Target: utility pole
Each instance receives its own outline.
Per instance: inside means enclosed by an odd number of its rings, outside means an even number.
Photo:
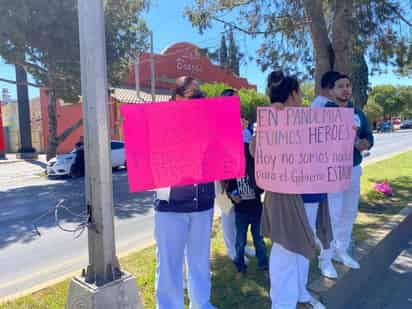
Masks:
[[[150,60],[151,80],[151,88],[152,102],[155,102],[155,71],[154,52],[154,44],[153,35],[153,31],[150,31],[150,37],[151,53]]]
[[[0,160],[5,160],[6,158],[5,153],[6,151],[4,134],[3,130],[2,117],[2,104],[3,104],[1,100],[0,101]]]
[[[19,127],[20,143],[20,147],[17,156],[23,159],[34,159],[38,157],[35,151],[32,146],[31,127],[30,105],[28,93],[27,78],[27,74],[24,68],[19,65],[15,65],[16,75],[17,95],[18,117]],[[24,55],[20,56],[24,58]]]
[[[135,82],[136,94],[138,99],[140,100],[140,74],[139,70],[140,62],[140,54],[137,48],[136,50],[134,60],[134,64]],[[139,40],[139,35],[137,31],[136,33],[136,42],[140,41]]]
[[[88,229],[89,265],[82,275],[72,279],[66,309],[80,308],[89,309],[100,309],[141,308],[134,278],[129,274],[121,271],[116,254],[115,246],[113,196],[112,187],[112,174],[110,152],[109,121],[105,34],[103,0],[78,0],[79,29],[81,64],[81,82],[82,86],[86,173],[85,185],[86,197],[86,204],[90,215]]]

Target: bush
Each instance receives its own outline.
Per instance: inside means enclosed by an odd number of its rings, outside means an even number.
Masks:
[[[241,112],[248,117],[250,121],[255,122],[256,120],[256,114],[257,106],[267,106],[270,104],[268,99],[265,95],[261,94],[256,91],[252,89],[239,89],[238,92],[240,98],[241,104]],[[200,89],[204,92],[207,97],[218,97],[223,90],[231,87],[222,83],[216,83],[212,84],[203,84]]]
[[[310,107],[315,97],[315,86],[313,82],[305,82],[300,85],[300,88],[303,100],[302,105]]]
[[[369,102],[365,105],[363,109],[370,123],[375,123],[373,122],[383,117],[384,111],[382,107],[374,102],[369,100]]]

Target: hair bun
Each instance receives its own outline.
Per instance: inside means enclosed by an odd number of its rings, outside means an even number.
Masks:
[[[285,77],[284,73],[281,71],[273,71],[268,77],[268,88],[277,87],[282,83]]]

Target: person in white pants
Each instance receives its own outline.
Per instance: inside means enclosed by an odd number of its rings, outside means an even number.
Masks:
[[[183,271],[186,254],[188,285],[188,290],[190,301],[190,309],[214,309],[215,307],[210,303],[211,285],[210,258],[210,247],[215,191],[214,183],[205,183],[161,189],[157,190],[154,205],[155,211],[154,234],[157,246],[157,263],[155,289],[156,309],[184,309]],[[187,77],[177,78],[174,99],[197,98],[201,97],[198,84],[193,78]]]
[[[311,104],[311,108],[322,108],[326,106],[329,102],[333,102],[335,97],[331,94],[331,90],[336,79],[341,73],[334,71],[328,71],[322,75],[321,80],[321,87],[319,95],[317,96]],[[334,250],[324,251],[322,246],[320,246],[321,252],[318,265],[322,275],[326,277],[334,279],[338,278],[337,272],[330,259],[327,258],[327,255]],[[305,208],[309,215],[316,216],[317,211],[318,207],[309,207],[313,212],[308,211],[308,208]]]
[[[236,234],[235,215],[234,208],[231,201],[229,199],[227,203],[230,203],[230,211],[226,212],[222,210],[221,215],[221,223],[224,242],[227,249],[227,254],[230,259],[234,260],[236,256],[236,250],[235,246],[236,242]],[[249,122],[245,119],[242,118],[242,125],[244,142],[249,144],[252,137],[252,134],[248,128]],[[223,90],[219,96],[236,96],[239,94],[233,89],[228,88]],[[255,249],[247,245],[245,247],[245,254],[251,257],[255,256]],[[245,255],[245,262],[247,263],[247,259]],[[217,190],[217,195],[220,191]],[[223,184],[224,187],[224,181]],[[226,194],[226,192],[223,193]]]
[[[316,256],[316,244],[314,234],[310,226],[303,202],[302,197],[296,194],[288,194],[266,191],[261,222],[262,235],[271,239],[272,243],[269,266],[270,280],[271,285],[270,294],[273,309],[295,309],[299,302],[308,303],[312,308],[319,309],[326,308],[308,293],[306,286],[309,268],[309,260]],[[283,72],[273,72],[268,76],[267,87],[267,93],[273,107],[281,109],[285,106],[300,106],[302,102],[301,94],[298,81],[294,77],[284,76]],[[255,137],[252,141],[250,150],[253,157],[256,143]]]
[[[319,260],[319,264],[323,266],[323,269],[331,272],[333,268],[332,259],[345,265],[350,268],[356,269],[361,268],[359,264],[354,258],[349,255],[348,251],[351,240],[353,226],[357,216],[359,204],[360,186],[360,180],[362,172],[361,164],[362,160],[362,152],[368,150],[373,146],[374,140],[371,128],[366,116],[360,109],[356,108],[350,100],[352,96],[352,85],[349,77],[342,74],[335,78],[331,86],[330,92],[336,103],[327,103],[325,107],[342,107],[354,109],[354,122],[356,130],[356,137],[353,158],[353,166],[350,187],[345,191],[336,193],[332,193],[328,195],[332,225],[334,239],[331,248],[327,250],[322,250]]]
[[[271,285],[270,294],[272,302],[272,309],[296,309],[296,303],[306,303],[315,309],[325,309],[326,307],[312,296],[307,289],[308,280],[309,276],[310,260],[305,256],[287,249],[277,242],[273,242],[270,258],[270,263],[269,267],[271,280]],[[316,230],[316,220],[319,203],[304,203],[306,213],[307,221],[312,230]],[[289,206],[293,207],[294,205]]]
[[[358,210],[360,191],[360,179],[362,172],[360,164],[352,168],[352,176],[350,188],[347,191],[328,194],[329,205],[331,205],[330,210],[332,224],[334,237],[331,248],[322,251],[319,258],[320,263],[329,263],[333,259],[351,268],[356,269],[361,268],[358,262],[348,255],[347,251],[350,245],[353,226],[357,216]]]
[[[319,302],[316,302],[307,290],[307,286],[309,277],[309,273],[310,263],[308,259],[302,256],[297,257],[298,264],[299,286],[299,296],[299,302],[303,303],[307,302],[311,303],[312,307],[318,309],[325,308],[324,305]],[[327,199],[327,194],[303,194],[302,197],[304,204],[305,210],[310,227],[318,244],[322,246],[322,244],[316,237],[316,225],[318,210],[322,201]]]
[[[221,222],[223,237],[224,242],[227,250],[227,254],[230,259],[234,261],[236,254],[235,246],[236,240],[236,234],[235,219],[234,208],[232,207],[228,214],[227,214],[222,211],[221,214]]]
[[[214,308],[210,303],[211,282],[210,265],[210,239],[213,216],[213,209],[205,210],[206,211],[186,213],[161,212],[155,211],[155,236],[157,247],[156,293],[157,309],[184,309],[183,276],[182,267],[184,262],[185,248],[186,254],[188,274],[188,290],[190,301],[190,308],[195,309],[210,309]]]

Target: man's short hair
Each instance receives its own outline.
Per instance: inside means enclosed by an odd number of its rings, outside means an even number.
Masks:
[[[324,89],[332,89],[334,86],[336,79],[339,75],[342,75],[338,72],[334,71],[329,71],[325,73],[324,73],[321,79],[321,88]]]
[[[348,75],[344,74],[338,74],[333,80],[332,85],[331,83],[331,87],[330,89],[334,88],[336,84],[337,81],[343,79],[348,79],[351,83],[351,79]]]

